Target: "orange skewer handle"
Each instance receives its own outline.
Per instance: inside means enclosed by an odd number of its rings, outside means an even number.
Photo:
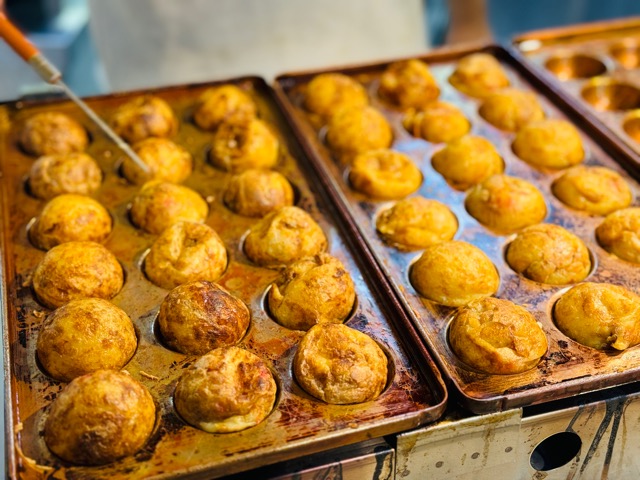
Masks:
[[[17,53],[28,63],[31,58],[39,53],[38,49],[34,46],[14,24],[8,19],[4,13],[0,12],[0,36],[4,38],[5,40],[13,49]]]

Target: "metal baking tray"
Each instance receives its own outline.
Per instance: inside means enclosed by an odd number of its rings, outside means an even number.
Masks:
[[[640,162],[640,17],[621,19],[527,32],[513,39],[513,46],[550,82],[557,88],[561,94],[566,94],[591,121],[606,129],[622,142],[630,151],[636,162]]]
[[[351,67],[283,74],[276,79],[276,92],[309,156],[326,172],[336,196],[340,198],[407,311],[436,359],[448,383],[462,405],[476,413],[484,413],[539,403],[637,380],[640,370],[640,347],[635,347],[617,355],[594,350],[578,344],[562,334],[555,326],[550,314],[554,302],[566,288],[545,286],[523,278],[511,270],[504,260],[504,250],[512,237],[498,236],[482,226],[465,211],[464,204],[465,192],[454,191],[431,166],[431,155],[443,146],[412,137],[402,126],[402,112],[389,106],[377,93],[380,74],[393,60],[385,62]],[[375,224],[377,214],[394,203],[374,201],[352,190],[348,184],[346,172],[324,142],[323,127],[313,127],[313,119],[303,108],[304,89],[312,77],[327,71],[338,71],[360,81],[368,91],[371,104],[382,112],[391,124],[394,134],[393,148],[409,155],[423,172],[423,182],[416,194],[446,203],[458,218],[459,228],[455,238],[478,246],[492,259],[500,274],[501,284],[497,296],[525,306],[541,324],[548,338],[549,350],[535,369],[516,375],[489,375],[470,371],[453,354],[447,340],[447,328],[453,309],[436,305],[421,298],[409,282],[408,268],[423,252],[400,252],[386,245],[377,234]],[[620,172],[629,183],[635,199],[640,191],[640,186],[618,162],[633,170],[634,165],[610,138],[593,128],[527,66],[518,61],[507,49],[496,46],[474,48],[437,50],[418,58],[428,63],[441,88],[440,98],[459,107],[472,124],[471,134],[485,137],[495,145],[504,161],[506,174],[526,179],[538,187],[546,198],[548,213],[544,221],[561,225],[582,238],[590,250],[596,265],[586,281],[619,283],[635,291],[640,291],[640,268],[609,255],[596,243],[594,229],[602,219],[570,210],[561,204],[550,192],[551,181],[562,173],[537,170],[517,158],[510,147],[514,134],[501,131],[488,124],[478,114],[479,101],[458,92],[447,80],[459,59],[468,54],[481,51],[493,54],[505,68],[513,86],[535,92],[548,117],[569,119],[579,130],[586,150],[585,164],[606,166]]]
[[[381,273],[363,250],[356,232],[340,219],[345,215],[333,206],[331,198],[319,188],[316,175],[278,109],[272,89],[259,77],[246,77],[223,82],[181,86],[87,98],[88,104],[107,119],[118,105],[149,92],[166,100],[176,113],[181,125],[173,140],[188,149],[194,157],[194,172],[183,184],[201,193],[211,208],[206,223],[217,231],[228,249],[229,267],[218,282],[243,300],[252,312],[251,327],[239,345],[262,357],[275,373],[278,389],[276,405],[266,420],[257,426],[237,433],[209,434],[185,424],[173,409],[172,394],[179,376],[195,358],[166,349],[155,334],[154,325],[159,306],[168,291],[149,283],[140,269],[142,258],[156,237],[133,228],[126,209],[139,188],[126,182],[117,172],[123,156],[72,103],[57,101],[17,101],[0,104],[3,241],[2,297],[7,403],[7,440],[9,471],[14,477],[37,478],[42,475],[63,478],[217,477],[371,438],[402,431],[436,420],[445,410],[447,396],[442,378],[416,332],[383,281]],[[30,276],[44,253],[30,245],[25,231],[30,220],[39,213],[45,202],[29,196],[24,183],[34,158],[25,155],[17,145],[17,136],[26,117],[42,111],[63,111],[87,127],[92,141],[87,150],[100,164],[105,179],[94,197],[106,207],[114,218],[114,232],[103,244],[117,256],[125,271],[126,285],[112,301],[128,313],[136,327],[140,345],[125,369],[150,390],[158,408],[157,427],[144,448],[133,456],[102,467],[86,467],[67,464],[49,453],[41,434],[48,407],[65,385],[46,376],[36,361],[35,345],[41,322],[48,311],[36,302],[30,286]],[[268,122],[277,133],[282,146],[276,170],[288,177],[296,192],[297,205],[312,214],[329,238],[329,253],[339,258],[353,277],[357,296],[356,308],[346,324],[370,335],[382,345],[391,361],[389,384],[378,400],[356,405],[328,405],[307,395],[296,383],[292,374],[292,359],[303,332],[288,330],[271,319],[265,309],[265,293],[280,271],[253,266],[241,249],[243,235],[256,220],[234,214],[222,203],[222,192],[229,175],[214,168],[205,160],[212,134],[199,130],[191,120],[196,99],[207,88],[220,83],[232,83],[244,89],[257,103],[260,117]]]

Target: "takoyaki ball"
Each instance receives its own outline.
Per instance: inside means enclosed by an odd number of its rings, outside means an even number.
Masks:
[[[432,158],[432,167],[445,178],[450,185],[459,190],[464,190],[485,180],[495,174],[501,174],[504,170],[504,163],[498,152],[492,143],[483,137],[466,135],[449,143],[442,149],[434,154]]]
[[[95,298],[86,298],[71,301],[57,309],[44,320],[38,336],[36,349],[38,358],[45,370],[55,379],[67,382],[77,377],[102,369],[110,369],[119,370],[129,361],[135,352],[137,345],[136,334],[131,320],[124,311],[106,300]]]
[[[326,138],[328,145],[339,153],[353,155],[375,149],[381,149],[389,147],[393,140],[393,133],[391,127],[385,117],[373,107],[367,106],[363,107],[345,107],[332,116],[328,124]]]
[[[510,81],[506,73],[497,59],[490,54],[482,53],[474,53],[464,57],[457,63],[455,71],[449,78],[449,82],[457,89],[466,94],[478,98],[482,98],[509,86]]]
[[[319,254],[327,249],[327,239],[321,228],[307,212],[295,206],[287,206],[269,214],[252,226],[244,241],[244,251],[249,259],[260,266],[273,267],[289,264],[304,257]]]
[[[158,322],[163,339],[170,347],[180,352],[191,355],[202,355],[216,348],[233,345],[239,342],[249,326],[250,318],[250,312],[246,305],[239,299],[232,295],[219,285],[208,281],[196,281],[183,284],[175,288],[166,296],[161,305],[158,317]]]
[[[58,245],[49,250],[37,266],[34,272],[32,281],[34,290],[39,301],[49,308],[57,308],[72,300],[82,298],[93,297],[105,299],[111,299],[122,289],[124,279],[122,268],[114,255],[103,246],[97,243],[88,241],[73,241]]]
[[[134,144],[132,148],[138,156],[149,168],[149,172],[144,172],[130,157],[126,156],[122,164],[121,171],[125,178],[134,184],[141,185],[148,181],[167,181],[175,183],[180,183],[190,176],[192,171],[192,155],[182,147],[165,138],[150,137]]]
[[[487,255],[480,249],[468,243],[460,241],[448,241],[435,244],[426,248],[422,255],[412,266],[409,273],[410,282],[419,294],[427,299],[442,305],[456,307],[464,305],[476,299],[493,295],[497,292],[499,285],[499,278],[497,270]]]
[[[436,101],[425,106],[417,110],[412,109],[407,112],[403,119],[403,126],[410,134],[416,137],[421,138],[433,143],[449,142],[459,138],[466,134],[470,131],[471,125],[460,109],[449,103],[441,101]]]
[[[304,100],[304,105],[307,110],[322,117],[329,118],[339,110],[345,107],[354,107],[358,108],[368,105],[369,100],[365,89],[360,83],[348,76],[338,73],[325,73],[316,76],[311,80],[307,86],[306,92]]]
[[[595,215],[607,215],[615,211],[629,206],[633,198],[632,193],[626,181],[616,172],[605,167],[591,166],[583,166],[579,165],[569,169],[552,183],[551,188],[552,192],[558,199],[571,208]]]
[[[294,191],[286,177],[279,173],[271,170],[250,169],[232,176],[228,182],[224,194],[224,202],[231,210],[240,215],[251,217],[262,217],[271,212],[285,206],[293,205],[294,199]]]
[[[36,156],[62,154],[67,154],[84,151],[89,141],[88,135],[84,127],[75,120],[65,114],[58,112],[42,112],[29,117],[26,121],[20,133],[19,140],[21,146],[28,154]]]
[[[339,260],[325,253],[321,253],[313,257],[306,257],[288,266],[279,280],[272,284],[268,297],[269,308],[278,323],[290,329],[307,330],[317,323],[331,322],[340,323],[344,321],[351,312],[355,299],[355,293],[354,284],[348,272]]]
[[[546,215],[547,209],[543,194],[532,184],[522,179],[499,174],[490,177],[473,188],[468,194],[465,200],[465,207],[470,214],[483,225],[497,232],[505,234],[515,232],[527,226],[542,222]]]
[[[555,323],[564,334],[581,344],[601,350],[611,348],[618,350],[624,350],[640,343],[640,296],[633,292],[620,286],[610,284],[586,282],[573,287],[556,302],[554,309],[554,315]]]
[[[223,85],[207,89],[198,99],[198,105],[194,113],[194,122],[203,130],[213,131],[218,128],[221,124],[231,118],[241,117],[242,118],[254,118],[257,114],[257,110],[256,105],[250,95],[240,88],[234,85]]]
[[[71,153],[56,155],[48,155],[38,158],[31,167],[28,180],[30,193],[39,199],[50,199],[57,195],[68,193],[84,195],[90,195],[100,187],[102,180],[102,172],[96,161],[88,155],[83,153]]]
[[[153,430],[156,418],[156,408],[152,397],[147,389],[126,372],[107,370],[100,370],[74,379],[57,397],[51,405],[44,425],[44,440],[49,449],[56,455],[66,461],[82,465],[103,465],[134,454],[143,447]]]
[[[382,74],[380,80],[379,93],[394,104],[402,108],[421,107],[437,99],[440,93],[440,89],[427,64],[417,59],[412,59],[395,62],[388,66]]]
[[[197,428],[210,433],[221,433],[236,432],[255,426],[264,420],[272,410],[276,398],[277,388],[273,375],[265,362],[253,353],[234,346],[216,349],[199,358],[184,372],[175,389],[174,400],[176,409],[185,421]]]
[[[606,250],[624,260],[634,263],[640,264],[640,207],[633,207],[619,210],[608,215],[600,225],[596,229],[596,237],[600,245]]]
[[[353,161],[349,173],[349,181],[353,189],[370,197],[380,199],[391,199],[404,197],[416,191],[422,183],[422,173],[412,160],[405,154],[386,149],[379,149],[358,154]]]
[[[321,323],[312,327],[300,341],[293,362],[295,378],[303,389],[312,396],[330,404],[355,404],[375,400],[385,388],[388,375],[388,359],[378,344],[366,334],[342,324],[330,323]]]
[[[236,118],[220,125],[214,134],[209,156],[210,162],[216,167],[225,171],[236,173],[252,168],[270,168],[276,165],[279,155],[279,140],[264,121],[254,118]]]
[[[151,234],[159,234],[175,223],[182,221],[203,222],[208,214],[208,206],[205,200],[195,191],[183,186],[165,182],[147,182],[133,200],[130,211],[131,220],[136,226]]]
[[[130,143],[135,143],[150,137],[168,137],[174,135],[178,128],[178,121],[172,109],[166,101],[156,96],[150,95],[145,95],[136,98],[118,107],[111,119],[112,129],[125,140]]]
[[[549,224],[539,224],[527,227],[519,232],[515,239],[509,244],[506,254],[506,259],[509,265],[517,272],[528,278],[537,282],[554,285],[560,285],[581,282],[589,273],[592,266],[588,249],[582,240],[561,226]]]
[[[224,244],[216,232],[210,227],[204,224],[185,221],[180,221],[165,229],[151,247],[145,259],[144,268],[146,276],[155,284],[166,289],[172,289],[184,283],[198,280],[217,281],[227,268],[227,253]]]
[[[541,120],[545,117],[545,113],[538,101],[536,95],[532,92],[509,88],[504,90],[490,95],[484,100],[479,109],[479,113],[485,120],[499,129],[514,132],[518,131],[528,123]]]
[[[575,127],[570,123],[564,120],[554,119],[545,119],[528,124],[518,131],[512,146],[515,154],[524,161],[534,166],[558,169],[569,167],[581,163],[584,159],[585,154],[580,135]]]
[[[524,372],[535,367],[547,350],[548,345],[545,333],[532,314],[522,307],[507,300],[488,297],[472,301],[457,311],[451,323],[449,333],[449,341],[453,351],[464,363],[485,373],[494,374],[514,374]]]
[[[108,237],[112,229],[112,219],[108,211],[97,201],[89,197],[73,194],[65,194],[54,197],[47,203],[29,230],[29,238],[34,245],[42,249],[47,250],[59,244],[71,241],[88,241],[101,242]]]
[[[451,240],[454,236],[458,228],[458,222],[456,217],[447,206],[435,200],[430,200],[419,196],[405,199],[398,202],[390,208],[383,211],[376,220],[376,229],[386,243],[400,250],[406,251],[422,249],[439,242]]]

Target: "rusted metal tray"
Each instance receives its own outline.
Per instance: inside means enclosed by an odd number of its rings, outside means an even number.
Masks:
[[[593,122],[609,131],[629,148],[636,161],[640,163],[640,17],[630,18],[528,32],[518,36],[513,40],[513,44],[541,73],[547,80],[555,85],[561,94],[566,94]]]
[[[156,237],[134,228],[127,217],[128,204],[139,189],[118,175],[122,155],[70,102],[9,102],[0,106],[3,208],[2,291],[7,403],[7,440],[9,471],[13,477],[88,478],[217,477],[346,444],[401,431],[436,420],[444,412],[447,396],[442,379],[417,333],[383,282],[376,280],[383,275],[366,254],[360,255],[361,241],[320,187],[316,175],[276,105],[272,89],[261,78],[249,77],[223,82],[173,87],[88,98],[87,102],[102,116],[108,119],[116,107],[147,92],[165,99],[176,113],[181,125],[173,140],[193,153],[194,171],[184,184],[200,193],[210,205],[206,222],[219,233],[227,248],[230,264],[219,282],[248,305],[252,314],[251,325],[240,345],[264,359],[277,377],[278,393],[275,408],[262,424],[237,433],[209,434],[187,425],[174,411],[171,394],[180,375],[195,358],[166,349],[155,334],[154,325],[159,306],[168,291],[151,284],[141,271],[142,258]],[[140,345],[125,369],[150,390],[158,408],[157,427],[144,448],[135,455],[102,467],[82,467],[65,463],[50,453],[40,435],[48,407],[65,385],[46,376],[36,361],[35,345],[40,325],[48,311],[35,301],[29,278],[44,253],[28,243],[26,225],[42,209],[44,202],[30,196],[25,188],[25,179],[34,160],[17,147],[17,136],[25,118],[42,111],[63,111],[87,127],[92,140],[87,150],[100,164],[105,179],[94,197],[106,207],[114,218],[114,232],[103,244],[114,253],[125,269],[125,287],[112,301],[128,313],[136,327]],[[229,174],[218,171],[205,160],[212,134],[198,129],[191,119],[196,99],[207,88],[219,83],[232,83],[244,89],[257,103],[260,117],[272,126],[282,145],[276,170],[288,177],[296,192],[296,204],[310,213],[319,223],[329,239],[329,252],[343,262],[356,283],[357,303],[346,324],[369,334],[384,347],[392,365],[388,386],[377,400],[358,405],[336,406],[317,401],[302,390],[292,376],[292,358],[304,332],[289,330],[272,321],[265,309],[265,292],[281,272],[255,266],[245,256],[241,248],[243,235],[256,220],[234,214],[222,203],[222,193]]]
[[[368,91],[371,104],[389,120],[395,134],[392,148],[409,155],[422,172],[424,182],[415,194],[440,201],[449,206],[458,219],[459,229],[454,239],[466,241],[479,247],[489,256],[498,270],[501,284],[496,297],[508,299],[527,308],[541,324],[548,338],[549,350],[535,369],[516,375],[489,375],[471,371],[458,360],[448,345],[447,328],[454,309],[437,305],[420,297],[410,283],[408,269],[422,252],[401,252],[385,244],[376,232],[375,223],[377,214],[394,203],[373,200],[351,189],[347,181],[346,168],[334,156],[324,140],[324,127],[318,127],[303,106],[305,87],[314,76],[329,70],[283,74],[276,79],[276,91],[309,156],[332,178],[332,188],[343,203],[411,317],[462,405],[478,414],[535,404],[637,380],[640,373],[640,347],[614,355],[582,346],[565,336],[556,328],[551,317],[552,304],[567,288],[547,286],[525,279],[511,270],[504,259],[504,250],[512,237],[498,236],[482,226],[466,212],[464,205],[465,192],[453,190],[431,166],[431,156],[443,146],[412,137],[402,126],[403,112],[390,106],[377,94],[380,75],[392,61],[381,63],[334,69],[361,82]],[[636,165],[617,148],[617,144],[582,118],[526,65],[521,63],[506,49],[494,45],[482,48],[449,49],[437,50],[419,58],[428,64],[441,89],[440,98],[459,107],[472,124],[471,134],[483,136],[492,142],[504,160],[506,174],[526,179],[538,187],[545,197],[548,210],[545,222],[559,224],[583,239],[595,260],[595,266],[586,281],[619,283],[635,291],[640,291],[640,277],[638,267],[618,259],[601,248],[595,240],[594,229],[603,219],[569,210],[550,193],[550,184],[562,173],[537,170],[517,158],[510,148],[514,134],[497,130],[478,115],[479,102],[457,91],[447,80],[459,59],[468,54],[481,51],[495,55],[506,70],[513,86],[535,92],[548,117],[568,119],[579,129],[586,152],[585,164],[606,166],[620,172],[630,185],[635,199],[640,191],[639,184],[618,163],[623,163],[631,172]]]

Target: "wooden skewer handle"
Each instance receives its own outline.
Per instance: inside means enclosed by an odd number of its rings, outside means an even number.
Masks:
[[[8,19],[4,13],[0,12],[0,36],[4,38],[7,43],[11,46],[13,50],[21,56],[28,63],[31,58],[39,53],[38,49],[34,46],[14,24]]]

